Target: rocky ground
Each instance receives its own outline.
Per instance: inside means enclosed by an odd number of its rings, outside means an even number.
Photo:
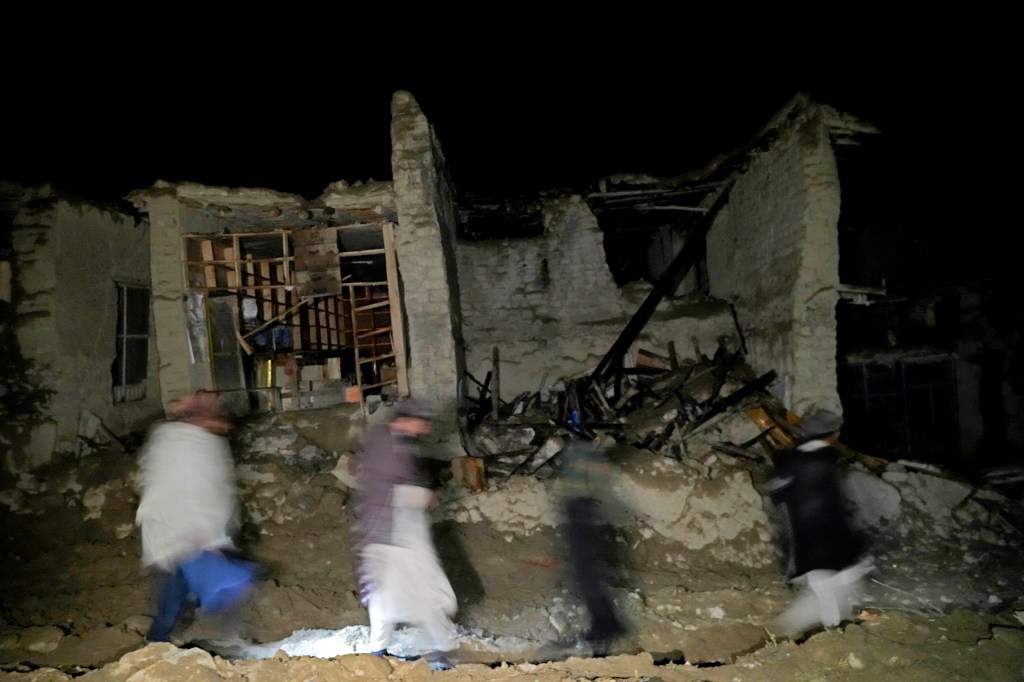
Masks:
[[[473,493],[448,479],[440,491],[435,528],[440,553],[460,600],[458,666],[432,673],[424,662],[381,659],[366,654],[367,612],[358,601],[348,530],[352,456],[361,428],[357,415],[337,408],[270,416],[251,422],[237,435],[236,452],[247,517],[242,545],[266,572],[238,619],[214,619],[200,613],[167,644],[143,645],[151,606],[149,575],[139,564],[139,538],[132,519],[137,502],[134,448],[99,450],[10,482],[0,494],[4,564],[0,598],[0,680],[248,680],[419,679],[434,675],[467,680],[1011,680],[1024,680],[1024,574],[1020,550],[1021,506],[1017,493],[983,488],[909,463],[854,468],[848,485],[877,566],[857,621],[791,641],[773,634],[773,621],[792,597],[776,566],[769,508],[760,492],[767,466],[694,447],[683,461],[628,448],[619,456],[613,485],[623,501],[611,540],[619,560],[614,594],[633,629],[602,657],[577,644],[586,616],[562,574],[561,545],[550,506],[550,476],[492,475],[485,490]],[[708,431],[732,442],[744,441],[742,413]],[[415,655],[418,633],[409,628],[398,633],[394,651]],[[442,482],[449,470],[437,463]]]

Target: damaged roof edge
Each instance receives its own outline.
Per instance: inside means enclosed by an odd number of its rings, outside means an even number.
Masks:
[[[789,121],[800,117],[801,113],[816,107],[821,113],[824,121],[835,144],[857,144],[855,137],[859,135],[877,134],[881,132],[876,126],[851,114],[814,100],[804,93],[797,93],[767,121],[745,145],[730,151],[714,156],[704,167],[669,177],[658,177],[648,174],[616,174],[603,177],[597,182],[602,194],[607,193],[609,187],[647,186],[664,187],[682,187],[714,179],[727,180],[744,166],[747,158],[770,141],[778,137],[778,131]]]
[[[330,184],[317,199],[310,200],[298,195],[258,188],[233,188],[203,185],[196,183],[172,183],[165,181],[158,181],[151,187],[131,192],[126,198],[140,211],[148,211],[149,200],[162,196],[169,196],[196,207],[232,211],[244,214],[254,212],[266,217],[267,211],[299,211],[326,207],[332,209],[363,214],[368,211],[377,219],[396,220],[397,211],[392,181],[375,181],[371,179],[365,183],[360,182],[350,185],[343,180]]]

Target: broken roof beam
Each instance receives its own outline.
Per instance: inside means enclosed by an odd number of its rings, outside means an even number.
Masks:
[[[667,296],[672,295],[679,283],[704,254],[707,233],[715,218],[728,199],[730,187],[726,187],[720,194],[694,229],[677,255],[627,324],[608,352],[590,375],[591,380],[598,381],[608,376],[613,370],[618,371],[622,366],[622,358],[654,313],[659,303]]]

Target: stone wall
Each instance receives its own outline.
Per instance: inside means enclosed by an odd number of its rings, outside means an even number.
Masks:
[[[545,233],[542,237],[459,242],[458,250],[468,370],[481,380],[492,367],[492,348],[499,346],[501,392],[507,400],[523,391],[535,391],[546,372],[551,382],[597,363],[610,346],[627,315],[623,298],[612,279],[605,260],[600,227],[584,201],[579,196],[550,200],[543,205]]]
[[[29,469],[49,462],[55,452],[79,451],[80,418],[91,422],[86,431],[100,441],[109,437],[102,429],[97,433],[95,416],[110,432],[121,435],[141,429],[160,414],[156,356],[151,325],[148,382],[143,400],[113,403],[112,367],[116,351],[118,284],[149,285],[148,224],[110,207],[102,207],[62,197],[50,187],[24,188],[4,184],[2,195],[5,215],[9,216],[14,284],[13,319],[17,348],[10,348],[32,369],[34,388],[47,396],[36,414],[9,415],[4,427],[7,455],[4,465],[9,471]]]
[[[184,232],[179,202],[172,193],[150,197],[147,205],[151,226],[150,246],[151,250],[151,272],[153,292],[153,304],[157,346],[161,360],[159,378],[165,404],[193,390],[193,367],[190,358],[185,309],[183,301],[184,292],[181,263],[181,236]],[[209,376],[209,368],[207,364],[203,368]],[[205,381],[205,388],[211,387]]]
[[[752,155],[749,167],[734,183],[727,207],[718,216],[708,235],[708,269],[711,294],[733,303],[746,336],[750,364],[758,371],[776,370],[780,376],[772,389],[790,409],[802,414],[814,406],[841,412],[836,385],[836,330],[835,307],[838,300],[838,222],[840,193],[836,164],[823,117],[815,104],[782,111],[768,127],[777,130],[777,138],[766,151]]]
[[[398,223],[395,232],[395,245],[402,290],[409,356],[408,373],[410,394],[428,402],[439,410],[442,423],[453,423],[459,393],[458,388],[463,371],[462,320],[454,244],[456,225],[456,208],[453,188],[448,177],[443,154],[431,126],[411,94],[399,90],[392,99],[392,168]]]

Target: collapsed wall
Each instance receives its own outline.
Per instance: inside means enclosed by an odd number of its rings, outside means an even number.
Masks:
[[[749,472],[719,464],[709,476],[687,464],[645,451],[629,449],[629,454],[610,475],[609,486],[619,503],[611,506],[610,520],[639,544],[647,542],[677,546],[681,554],[665,556],[666,568],[685,563],[692,553],[702,552],[702,561],[742,568],[760,569],[772,565],[774,553],[769,519]],[[555,479],[542,480],[526,476],[514,476],[479,493],[467,494],[456,488],[448,488],[442,498],[441,517],[463,523],[488,523],[500,532],[522,537],[555,527],[560,521],[552,488]]]
[[[548,198],[542,201],[544,235],[536,237],[459,242],[457,252],[467,370],[481,380],[492,367],[492,349],[500,348],[500,390],[503,400],[541,388],[593,368],[609,350],[651,288],[646,283],[618,288],[607,264],[601,228],[587,203],[579,196]],[[736,334],[729,308],[710,304],[698,308],[678,300],[666,299],[659,305],[655,320],[642,331],[632,349],[645,348],[664,353],[669,342],[689,346],[693,338],[704,348],[714,348],[719,336]]]

